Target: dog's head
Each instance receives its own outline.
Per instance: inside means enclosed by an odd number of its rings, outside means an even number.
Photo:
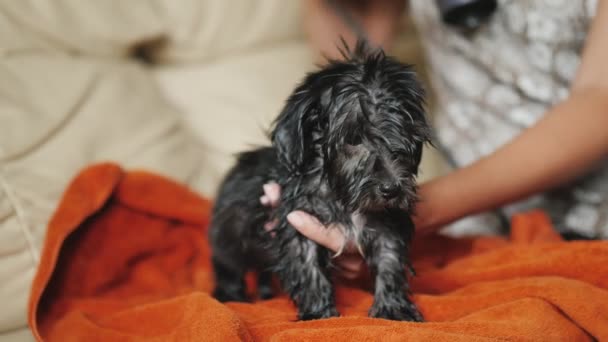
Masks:
[[[425,118],[423,90],[411,67],[385,55],[381,50],[371,50],[360,42],[354,52],[347,50],[344,61],[332,61],[324,68],[307,76],[289,98],[284,109],[277,119],[272,139],[280,161],[293,175],[304,175],[318,172],[327,179],[331,193],[351,211],[378,211],[387,208],[399,208],[411,210],[415,200],[415,181],[424,143],[430,140],[430,129]]]

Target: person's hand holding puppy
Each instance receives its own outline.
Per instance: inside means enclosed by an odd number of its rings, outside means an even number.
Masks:
[[[289,223],[302,234],[311,240],[329,249],[336,254],[344,243],[345,238],[341,229],[332,229],[336,227],[326,227],[313,216],[303,211],[295,211],[286,216]],[[367,272],[367,267],[363,257],[353,245],[349,244],[343,250],[341,254],[334,259],[334,262],[337,267],[339,276],[345,279],[350,280],[358,279]],[[279,203],[281,192],[280,186],[276,183],[269,183],[264,185],[264,195],[260,198],[260,202],[266,206],[276,207]],[[276,223],[274,222],[268,222],[265,226],[266,231],[272,231]]]

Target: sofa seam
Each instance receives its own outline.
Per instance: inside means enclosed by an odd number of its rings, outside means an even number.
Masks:
[[[4,177],[4,170],[0,166],[0,187],[4,192],[10,204],[14,211],[16,217],[19,224],[18,225],[25,239],[28,246],[29,251],[35,266],[39,263],[39,257],[38,252],[31,229],[27,221],[23,208],[19,202],[15,193]]]

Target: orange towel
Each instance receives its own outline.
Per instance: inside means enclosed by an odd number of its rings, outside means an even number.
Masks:
[[[221,304],[209,296],[212,285],[208,246],[205,238],[211,204],[182,186],[161,177],[146,172],[125,172],[113,164],[100,164],[84,170],[71,184],[49,225],[39,268],[33,283],[29,305],[29,321],[36,339],[48,341],[197,341],[261,340],[290,341],[307,340],[356,341],[360,340],[465,341],[509,340],[558,341],[608,340],[608,242],[563,242],[553,231],[545,215],[537,212],[518,216],[514,220],[510,239],[493,238],[451,239],[436,236],[415,241],[414,262],[419,274],[413,280],[414,297],[426,319],[426,323],[396,322],[365,317],[373,296],[361,289],[337,286],[336,293],[340,318],[296,323],[294,307],[285,295],[267,301]]]

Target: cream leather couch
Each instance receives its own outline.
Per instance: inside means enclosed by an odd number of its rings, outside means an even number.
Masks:
[[[270,0],[151,0],[147,1],[15,0],[0,2],[0,341],[32,340],[26,325],[26,304],[30,283],[36,268],[47,222],[68,182],[80,168],[97,161],[113,160],[128,168],[146,168],[186,183],[205,195],[212,196],[220,178],[233,161],[232,154],[251,145],[265,143],[264,131],[298,80],[313,67],[311,56],[301,32],[300,1]],[[155,63],[150,65],[133,58],[135,54],[144,55]],[[427,166],[426,177],[434,173]]]

